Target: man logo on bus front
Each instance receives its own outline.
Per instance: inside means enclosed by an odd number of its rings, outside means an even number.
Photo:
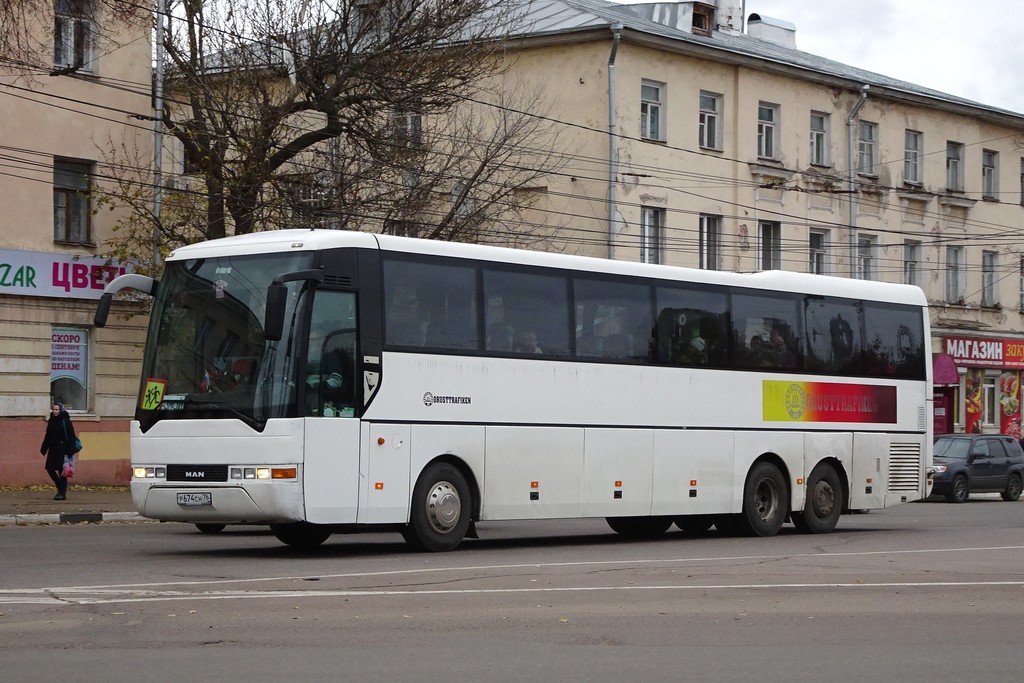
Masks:
[[[793,419],[801,419],[806,406],[806,401],[803,389],[799,384],[794,383],[789,386],[786,393],[785,404],[788,415]]]
[[[434,398],[431,392],[424,393],[423,400],[424,404],[428,407],[432,405],[434,401]]]

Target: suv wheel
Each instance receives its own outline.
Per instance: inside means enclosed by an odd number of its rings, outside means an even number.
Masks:
[[[946,495],[946,500],[953,503],[963,503],[969,498],[969,487],[967,477],[961,474],[955,476],[952,482],[950,491]]]
[[[1017,501],[1021,497],[1022,491],[1022,479],[1020,473],[1014,473],[1009,476],[1005,489],[1000,494],[1004,501]]]

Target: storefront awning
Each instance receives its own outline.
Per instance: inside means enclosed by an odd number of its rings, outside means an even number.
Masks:
[[[951,355],[944,353],[934,356],[933,367],[933,385],[959,385],[960,381],[958,369],[956,364]]]

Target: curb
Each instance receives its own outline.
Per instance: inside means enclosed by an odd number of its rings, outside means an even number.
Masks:
[[[71,513],[49,514],[28,514],[0,515],[0,526],[23,526],[32,525],[93,523],[104,522],[134,522],[149,521],[138,513],[130,512],[107,512],[105,513]]]

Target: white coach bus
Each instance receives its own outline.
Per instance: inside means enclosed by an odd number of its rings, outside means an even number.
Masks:
[[[159,282],[133,273],[110,282],[95,319],[102,327],[113,293],[130,287],[154,296],[136,414],[131,426],[132,498],[143,516],[217,531],[229,524],[267,524],[284,544],[314,546],[335,533],[391,528],[420,550],[450,550],[490,520],[604,517],[619,534],[651,536],[676,526],[688,533],[719,531],[771,537],[788,521],[806,533],[830,532],[844,511],[882,508],[927,496],[932,437],[928,310],[917,287],[774,271],[749,274],[689,269],[344,231],[288,230],[238,236],[180,248],[171,254]]]

